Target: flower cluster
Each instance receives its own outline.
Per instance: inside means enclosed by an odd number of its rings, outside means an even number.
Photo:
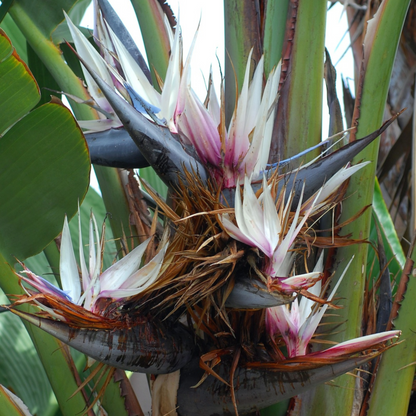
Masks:
[[[214,88],[210,84],[205,101],[199,99],[192,88],[190,75],[192,52],[195,47],[197,34],[184,63],[180,25],[175,32],[167,25],[171,49],[169,64],[164,82],[159,79],[161,93],[151,83],[149,73],[129,52],[121,39],[111,29],[101,14],[97,14],[95,35],[100,54],[66,16],[67,22],[83,65],[84,75],[92,100],[87,103],[100,113],[100,120],[79,122],[85,130],[101,131],[122,126],[131,134],[122,112],[116,106],[115,96],[129,115],[137,116],[145,127],[138,133],[146,137],[146,127],[175,143],[177,153],[183,151],[209,173],[207,181],[180,162],[181,172],[172,172],[178,180],[172,191],[175,209],[153,192],[154,199],[166,218],[166,228],[175,230],[169,243],[166,231],[154,257],[144,264],[144,258],[152,238],[148,239],[106,270],[102,272],[103,234],[100,238],[95,217],[92,213],[89,224],[89,247],[86,262],[79,217],[79,258],[77,262],[66,217],[61,240],[60,273],[62,290],[25,267],[19,276],[27,295],[20,298],[10,309],[82,351],[106,363],[125,369],[149,368],[135,365],[142,360],[140,354],[153,361],[171,360],[175,365],[162,366],[166,371],[184,366],[193,358],[195,338],[199,338],[202,353],[200,364],[208,373],[216,375],[214,367],[222,361],[219,357],[234,354],[232,372],[236,371],[242,353],[244,365],[272,366],[288,363],[286,370],[291,373],[298,357],[306,364],[299,372],[347,362],[346,371],[354,367],[356,358],[365,350],[373,347],[379,352],[387,348],[383,343],[398,336],[398,330],[349,341],[321,352],[310,353],[308,346],[349,267],[326,298],[321,282],[324,276],[324,255],[322,251],[315,267],[301,271],[294,265],[298,253],[321,247],[311,230],[317,219],[337,204],[340,198],[337,194],[344,181],[368,163],[338,165],[310,187],[305,166],[283,176],[274,165],[268,165],[280,76],[280,65],[273,69],[264,84],[264,59],[260,59],[250,81],[251,53],[248,58],[244,79],[230,123],[225,125],[224,103],[218,100]],[[33,315],[17,312],[13,307],[24,302],[37,305],[41,310],[34,321]],[[228,299],[248,292],[247,301],[226,304]],[[278,338],[283,340],[286,347],[276,353]],[[171,318],[178,332],[164,324]],[[158,150],[150,147],[151,154],[164,151],[163,142]],[[188,328],[179,323],[185,315]],[[268,338],[257,333],[264,327]],[[112,305],[118,312],[109,317]],[[183,364],[177,357],[186,352]],[[223,83],[220,97],[225,96]],[[182,345],[181,337],[189,339]],[[154,214],[155,227],[159,218]],[[367,360],[375,356],[367,353]]]
[[[224,125],[224,105],[219,103],[214,88],[210,88],[207,98],[207,105],[203,104],[192,89],[190,76],[192,51],[196,41],[196,34],[184,66],[181,36],[181,29],[179,25],[173,35],[171,28],[167,26],[171,41],[171,54],[168,68],[161,94],[154,88],[138,64],[127,51],[123,44],[101,18],[97,26],[98,41],[101,47],[103,57],[96,51],[85,37],[66,16],[78,53],[107,84],[111,85],[137,109],[155,122],[167,126],[171,132],[178,133],[183,144],[193,146],[199,158],[208,168],[214,178],[226,188],[235,186],[238,180],[243,181],[245,175],[253,175],[257,177],[266,167],[269,154],[280,74],[280,65],[270,73],[264,91],[263,86],[264,61],[262,57],[258,64],[253,77],[250,83],[251,52],[248,59],[244,80],[238,101],[228,129]],[[84,74],[91,95],[103,115],[103,119],[91,122],[80,121],[82,127],[98,131],[122,125],[100,89],[87,70],[83,67]],[[114,62],[114,55],[118,57],[116,66]]]
[[[260,272],[268,278],[268,287],[290,295],[303,289],[309,289],[312,296],[321,297],[321,286],[320,281],[323,275],[322,256],[313,271],[301,274],[294,273],[294,262],[297,242],[301,240],[309,219],[323,212],[331,203],[331,198],[343,182],[367,163],[343,167],[334,175],[326,179],[318,190],[306,198],[302,189],[298,204],[294,208],[292,202],[295,190],[279,186],[280,177],[267,169],[280,74],[280,65],[270,73],[263,89],[264,59],[260,59],[250,82],[251,52],[248,59],[243,83],[229,127],[225,127],[224,103],[220,103],[211,84],[204,103],[197,96],[191,87],[191,59],[197,36],[195,37],[184,65],[180,25],[173,34],[169,25],[165,26],[171,41],[171,53],[164,83],[159,85],[161,92],[156,91],[144,70],[131,56],[121,41],[99,14],[95,32],[101,53],[97,53],[88,41],[67,17],[67,21],[79,55],[107,84],[111,85],[138,111],[145,115],[151,122],[165,127],[177,135],[184,146],[191,146],[210,174],[215,183],[224,188],[235,188],[234,211],[220,215],[219,219],[228,236],[248,247],[258,249],[261,254]],[[279,331],[287,345],[289,357],[306,354],[307,346],[327,307],[327,303],[319,309],[310,299],[304,297],[299,301],[297,297],[289,308],[285,305],[268,309],[266,315],[267,330],[272,337]],[[108,125],[94,127],[91,123],[80,125],[98,130],[116,125],[119,121],[104,95],[90,75],[89,70],[83,70],[92,97],[105,115]],[[88,283],[81,301],[91,304],[92,295],[87,296],[93,285]],[[262,180],[262,187],[254,191],[253,184]],[[326,301],[331,301],[336,291],[336,286]],[[315,312],[308,313],[312,305]],[[116,296],[116,292],[110,292],[105,293]]]
[[[104,232],[100,240],[95,216],[91,213],[89,233],[88,268],[85,260],[82,239],[81,219],[79,214],[79,251],[80,267],[77,263],[67,219],[65,217],[61,240],[60,274],[62,289],[56,287],[40,276],[38,276],[25,267],[20,278],[41,293],[51,295],[61,301],[68,301],[98,315],[102,314],[99,299],[111,299],[111,303],[134,296],[142,292],[155,282],[159,276],[168,245],[166,238],[160,243],[159,251],[154,258],[141,268],[143,256],[152,238],[149,238],[105,271],[101,272],[102,262],[102,255],[104,247]],[[42,303],[37,303],[41,308],[48,311],[52,315],[62,320],[62,314],[58,314]],[[33,290],[27,293],[33,295]]]

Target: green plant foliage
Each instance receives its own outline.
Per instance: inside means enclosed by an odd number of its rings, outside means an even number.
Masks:
[[[382,195],[380,187],[377,180],[376,180],[372,207],[373,205],[373,213],[369,239],[373,244],[377,244],[377,235],[375,223],[377,223],[382,235],[383,244],[386,254],[386,258],[391,276],[397,280],[400,278],[406,259],[398,237],[392,220]],[[372,277],[377,277],[380,271],[379,263],[375,255],[375,251],[370,247],[368,255],[367,266],[368,270],[373,267]]]
[[[63,217],[66,212],[70,217],[76,212],[78,200],[82,200],[88,187],[90,163],[85,139],[69,110],[59,103],[49,103],[24,116],[39,100],[38,87],[31,74],[14,51],[8,39],[3,33],[0,39],[2,55],[0,66],[0,131],[7,131],[0,139],[0,163],[3,168],[0,174],[0,198],[3,202],[0,207],[0,249],[4,255],[23,259],[39,252],[60,232]]]
[[[63,0],[48,2],[48,7],[44,7],[41,14],[39,11],[39,2],[34,2],[31,0],[14,0],[14,4],[12,8],[16,5],[20,8],[21,12],[31,17],[34,23],[39,30],[45,37],[50,38],[52,33],[55,29],[64,19],[62,10],[70,10],[77,2],[77,0]]]
[[[68,110],[61,104],[51,103],[46,104],[30,113],[10,129],[0,140],[0,164],[5,168],[0,175],[0,198],[3,202],[0,208],[0,250],[7,255],[23,259],[40,251],[61,231],[62,219],[66,212],[70,217],[77,211],[77,200],[82,200],[88,186],[90,164],[88,152],[82,133]]]
[[[0,384],[10,389],[23,400],[30,410],[32,414],[43,416],[53,415],[58,408],[56,400],[42,364],[30,338],[23,324],[19,318],[11,314],[2,313],[0,317]],[[33,267],[37,266],[37,270],[41,268],[48,271],[48,264],[43,253],[40,254],[30,259],[26,263],[29,267]],[[0,298],[0,304],[7,304],[8,301],[5,295],[1,293]]]
[[[0,134],[5,132],[9,128],[36,105],[40,98],[39,89],[35,80],[25,64],[14,50],[12,45],[6,34],[2,31],[0,34],[0,83],[1,87],[0,92]]]

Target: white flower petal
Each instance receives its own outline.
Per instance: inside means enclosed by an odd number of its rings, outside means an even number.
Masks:
[[[120,288],[125,281],[139,268],[142,260],[142,257],[151,239],[149,238],[133,250],[132,251],[101,274],[100,278],[101,286],[101,291],[113,290]]]
[[[84,292],[90,283],[90,277],[86,264],[84,254],[83,244],[82,237],[81,216],[80,207],[78,207],[78,218],[79,240],[79,255],[81,272],[82,280],[82,285]]]
[[[270,188],[268,187],[266,178],[264,175],[263,180],[263,200],[262,198],[263,205],[264,215],[263,213],[264,221],[264,233],[266,238],[270,243],[270,248],[274,251],[278,244],[281,231],[281,226],[275,203],[271,195]],[[272,258],[272,255],[268,256]]]
[[[256,242],[252,240],[247,236],[243,233],[242,234],[241,230],[230,221],[227,214],[226,214],[222,216],[221,221],[224,227],[229,235],[236,240],[253,247],[256,247]]]
[[[160,115],[166,119],[169,122],[173,120],[174,114],[178,99],[179,91],[181,83],[181,70],[180,65],[183,53],[182,36],[180,25],[178,24],[176,29],[173,43],[171,47],[171,54],[169,59],[169,63],[161,96],[161,111]]]
[[[309,317],[301,328],[299,335],[307,344],[312,337],[316,330],[322,318],[328,307],[328,304],[322,305],[317,313]],[[354,258],[353,256],[345,268],[337,283],[331,292],[327,299],[327,302],[330,302],[333,298],[349,267]]]
[[[150,83],[140,67],[130,54],[122,43],[111,29],[109,28],[110,35],[116,50],[118,58],[124,73],[126,80],[131,86],[135,92],[152,105],[161,108],[161,96],[153,87]],[[161,118],[165,117],[163,114]]]
[[[369,161],[352,166],[347,166],[340,169],[337,173],[327,180],[327,182],[321,187],[321,191],[319,197],[315,203],[316,205],[324,201],[330,195],[337,190],[337,189],[342,183],[359,170],[370,163],[372,163]]]
[[[74,303],[78,302],[81,292],[81,285],[78,270],[78,268],[74,253],[71,236],[68,224],[67,218],[65,215],[64,225],[62,233],[61,241],[60,264],[60,273],[62,288],[71,298]]]
[[[299,310],[302,322],[303,323],[305,322],[312,312],[312,307],[317,303],[312,300],[307,298],[308,297],[303,296],[300,302],[299,306]],[[323,273],[323,267],[324,251],[322,251],[320,256],[313,270],[314,272]],[[322,284],[320,279],[316,284],[309,289],[308,290],[310,293],[318,297],[320,296],[321,288]]]
[[[225,164],[232,167],[236,167],[238,164],[241,158],[245,156],[250,144],[247,131],[245,127],[248,98],[249,78],[251,63],[252,50],[251,49],[247,62],[244,80],[238,100],[237,105],[232,118],[229,129],[229,135],[226,150]]]
[[[108,85],[113,85],[111,77],[107,69],[107,66],[104,60],[76,26],[72,22],[66,13],[64,12],[65,17],[69,28],[78,53],[90,66]],[[89,92],[99,106],[107,111],[112,108],[104,96],[101,90],[92,78],[88,71],[81,65],[83,70],[84,78],[87,83]]]
[[[178,130],[182,136],[185,136],[188,141],[193,145],[199,156],[204,163],[208,162],[214,166],[220,165],[221,157],[220,151],[221,145],[221,140],[217,128],[208,111],[200,101],[193,91],[187,88],[186,93],[186,99],[185,106],[181,114],[177,115],[177,124]]]
[[[246,115],[244,129],[245,127],[244,135],[249,136],[250,132],[255,128],[258,118],[259,109],[260,107],[263,87],[264,59],[263,55],[258,63],[249,88],[248,93],[248,97]]]
[[[280,62],[275,70],[271,72],[267,81],[264,93],[263,95],[261,107],[259,111],[259,118],[257,122],[249,152],[253,149],[250,164],[247,160],[246,171],[248,172],[252,172],[254,177],[256,177],[265,170],[268,162],[271,144],[271,140],[273,131],[277,103],[276,103],[280,78]]]

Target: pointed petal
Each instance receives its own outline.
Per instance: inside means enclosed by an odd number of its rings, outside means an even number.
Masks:
[[[21,279],[36,289],[41,293],[46,293],[54,295],[59,298],[71,300],[70,299],[69,295],[65,292],[52,284],[48,281],[40,276],[39,276],[32,272],[24,266],[22,273],[26,275],[25,276],[17,274]]]
[[[77,50],[79,55],[83,58],[85,62],[88,62],[89,67],[101,77],[107,84],[112,85],[113,83],[105,62],[100,55],[85,37],[82,33],[72,22],[66,13],[64,12],[65,17]],[[111,107],[98,86],[84,66],[82,66],[84,77],[87,83],[89,92],[98,105],[106,111],[111,112]]]
[[[101,291],[119,289],[123,284],[133,273],[139,269],[142,259],[142,257],[151,239],[150,237],[147,240],[138,246],[124,257],[102,273],[100,277],[101,287]]]
[[[227,214],[226,214],[221,217],[222,226],[223,225],[226,231],[230,236],[236,240],[253,247],[256,247],[256,242],[251,239],[245,235],[242,231],[229,220]]]
[[[299,304],[299,312],[301,317],[302,325],[312,313],[312,308],[316,303],[304,296],[303,296]],[[324,251],[322,251],[318,260],[313,270],[313,272],[323,273],[323,269]],[[316,284],[309,289],[309,292],[318,297],[320,296],[321,288],[322,284],[320,279]]]
[[[276,110],[281,65],[279,61],[278,67],[269,76],[266,85],[262,100],[262,108],[259,110],[260,114],[261,120],[258,120],[250,149],[253,148],[253,158],[251,163],[255,164],[254,168],[247,165],[247,171],[253,171],[254,178],[266,169],[270,151],[271,141]]]
[[[60,273],[62,288],[70,297],[75,304],[81,296],[81,285],[79,276],[77,263],[75,257],[70,233],[67,218],[65,217],[61,240],[60,263]]]
[[[315,204],[317,205],[324,201],[330,195],[337,190],[340,185],[346,180],[359,170],[365,166],[372,162],[367,161],[353,166],[347,166],[342,168],[334,175],[322,186],[320,194]]]
[[[118,119],[116,120],[111,119],[107,118],[109,119],[86,120],[79,120],[77,121],[81,128],[87,130],[86,133],[95,132],[102,132],[113,128],[116,129],[120,127],[122,127],[122,123]]]
[[[237,224],[242,232],[250,237],[254,241],[256,241],[257,245],[269,258],[273,256],[274,249],[271,245],[271,243],[266,237],[264,229],[264,225],[267,220],[264,216],[263,210],[251,186],[250,180],[246,176],[244,182],[244,195],[242,207],[242,210],[237,210],[237,203],[235,208]]]
[[[220,123],[220,111],[221,113],[220,104],[218,98],[216,94],[214,86],[212,84],[212,65],[210,69],[209,87],[208,106],[208,111],[215,125],[218,126]]]
[[[116,299],[127,298],[141,293],[155,282],[159,276],[160,269],[161,269],[168,245],[167,243],[164,246],[151,261],[128,277],[120,286],[120,288],[112,288],[104,290],[101,292],[99,297],[106,297]]]
[[[98,0],[99,5],[102,12],[106,21],[112,30],[118,38],[123,40],[123,44],[126,49],[140,67],[150,84],[151,80],[151,75],[148,67],[143,57],[130,34],[116,13],[107,0]]]
[[[207,174],[204,166],[191,156],[186,153],[182,146],[170,132],[167,128],[155,125],[138,112],[124,100],[107,84],[80,58],[84,65],[89,71],[107,98],[132,138],[142,153],[149,163],[155,170],[161,179],[170,186],[178,186],[178,177],[185,167],[190,172],[196,172],[204,184],[207,180]],[[163,166],[159,165],[163,162]]]
[[[249,132],[245,127],[248,98],[249,78],[251,63],[252,50],[251,50],[248,57],[244,80],[235,110],[229,128],[229,135],[226,149],[226,153],[224,163],[231,167],[235,167],[238,165],[240,158],[244,157],[250,145],[248,136]]]
[[[401,331],[397,330],[393,330],[361,337],[346,341],[328,349],[314,353],[310,354],[312,356],[318,358],[331,358],[348,355],[369,349],[380,343],[383,343],[389,340],[397,339],[400,335]]]
[[[161,107],[161,96],[153,87],[140,67],[127,50],[121,41],[111,29],[109,29],[110,35],[118,56],[121,67],[122,67],[125,79],[131,86],[136,93],[155,107]]]
[[[78,218],[79,240],[79,255],[82,280],[82,289],[85,291],[88,286],[89,286],[90,282],[90,278],[87,266],[86,265],[84,253],[83,243],[82,238],[81,217],[80,207],[78,205]]]
[[[157,280],[160,270],[162,266],[165,254],[169,244],[165,244],[159,251],[153,259],[140,269],[134,273],[121,285],[120,289],[137,289],[143,291]]]
[[[320,307],[319,311],[315,314],[310,316],[302,327],[299,333],[299,337],[303,339],[305,345],[307,345],[315,332],[322,318],[328,307],[328,304],[325,304]],[[337,283],[334,287],[327,299],[328,302],[331,302],[337,291],[339,286],[343,279],[354,257],[353,256],[345,268]]]
[[[199,100],[193,91],[187,88],[185,93],[186,97],[185,105],[182,113],[177,115],[177,127],[180,134],[186,138],[194,147],[198,155],[202,162],[206,163],[208,162],[214,166],[219,166],[221,161],[221,156],[220,152],[221,146],[221,140],[217,128],[208,111]]]
[[[304,187],[303,185],[298,205],[293,219],[290,227],[285,237],[279,245],[273,255],[273,266],[274,272],[273,276],[280,276],[280,268],[283,263],[285,259],[289,249],[300,230],[305,222],[310,211],[304,215],[304,216],[298,225],[298,220],[302,203]],[[286,209],[290,208],[287,206],[285,209],[285,215],[286,213]]]
[[[280,222],[275,203],[271,195],[270,189],[267,184],[266,176],[263,176],[263,195],[262,203],[263,201],[264,219],[264,233],[266,238],[270,243],[270,248],[274,251],[276,249],[282,229],[282,226]]]
[[[167,121],[173,125],[173,121],[175,109],[178,103],[178,97],[181,80],[181,72],[180,63],[182,60],[182,35],[179,23],[176,28],[174,39],[171,48],[171,54],[169,59],[169,63],[166,75],[161,98],[161,114]],[[194,45],[196,34],[191,46],[191,52]]]

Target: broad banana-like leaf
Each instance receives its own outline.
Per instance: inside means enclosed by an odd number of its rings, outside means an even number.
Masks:
[[[27,112],[39,101],[39,94],[35,80],[16,53],[4,32],[0,32],[2,58],[0,62],[0,130],[4,133],[0,139],[0,163],[3,168],[0,174],[0,199],[3,201],[0,208],[0,251],[8,258],[14,256],[22,260],[42,250],[60,231],[65,213],[71,216],[76,212],[78,200],[82,200],[88,187],[90,165],[87,147],[82,133],[69,110],[57,101],[46,104],[30,113]]]

